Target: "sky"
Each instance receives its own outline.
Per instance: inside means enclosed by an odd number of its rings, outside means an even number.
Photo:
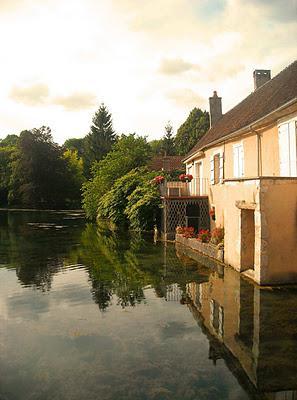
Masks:
[[[187,117],[192,108],[197,107],[208,110],[208,99],[215,89],[222,98],[224,113],[253,91],[253,69],[271,69],[273,77],[297,58],[297,0],[0,0],[0,138],[13,133],[46,125],[51,127],[54,140],[61,144],[69,137],[83,137],[88,133],[94,113],[103,101],[112,114],[115,129],[119,134],[135,132],[153,139],[161,137],[167,122],[171,121],[175,131]]]

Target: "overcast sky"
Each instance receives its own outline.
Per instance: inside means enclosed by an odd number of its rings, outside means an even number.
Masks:
[[[215,89],[223,99],[223,112],[228,110],[253,90],[252,72],[256,68],[271,69],[273,76],[297,58],[297,0],[0,0],[0,139],[11,133],[18,133],[22,130],[47,125],[51,126],[54,139],[60,143],[70,137],[82,137],[88,132],[92,117],[101,102],[105,103],[112,114],[115,128],[118,133],[135,132],[155,139],[163,134],[166,122],[170,120],[176,130],[194,106],[208,109],[208,98]]]

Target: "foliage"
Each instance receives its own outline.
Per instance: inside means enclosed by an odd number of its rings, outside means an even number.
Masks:
[[[204,243],[208,243],[210,241],[211,235],[209,230],[205,230],[201,229],[200,231],[199,229],[198,237],[197,237],[199,241],[203,242]]]
[[[74,184],[72,173],[67,160],[63,155],[63,150],[53,141],[50,128],[45,127],[21,132],[12,163],[12,170],[8,200],[10,205],[16,205],[31,208],[59,208],[71,205],[75,202],[79,202],[79,193],[73,188]]]
[[[81,158],[83,156],[84,152],[84,139],[82,138],[70,138],[65,141],[63,146],[67,149],[72,151],[76,151],[78,155]]]
[[[161,202],[160,193],[157,186],[152,184],[148,181],[142,185],[138,186],[128,198],[128,203],[126,208],[125,213],[129,221],[130,226],[133,230],[140,231],[149,231],[153,230],[156,225],[159,225],[160,214],[160,210]]]
[[[103,195],[109,190],[110,190],[117,179],[123,176],[133,169],[146,165],[151,155],[149,146],[145,138],[136,136],[134,133],[129,135],[122,135],[113,148],[106,156],[104,159],[97,163],[95,163],[92,169],[92,179],[83,185],[83,205],[87,218],[91,219],[95,219],[97,215],[97,210]]]
[[[8,199],[9,181],[10,183],[11,170],[12,168],[11,163],[12,155],[15,149],[16,148],[8,146],[6,147],[0,147],[0,202],[1,206],[6,205],[7,205]]]
[[[163,141],[162,146],[162,148],[164,156],[170,156],[175,154],[175,144],[173,134],[173,128],[170,122],[168,122],[165,127],[165,133],[162,140]]]
[[[71,191],[71,198],[78,199],[80,198],[81,188],[85,180],[83,172],[83,162],[82,158],[80,158],[77,151],[75,150],[66,150],[63,155],[63,156],[67,163],[68,174],[71,181],[70,189]]]
[[[163,155],[163,139],[156,139],[151,141],[150,140],[149,144],[151,148],[152,155]]]
[[[17,144],[18,140],[18,136],[13,134],[9,134],[11,135],[7,135],[4,139],[0,140],[0,147],[15,147]]]
[[[198,108],[194,108],[190,113],[187,119],[179,128],[176,135],[175,140],[175,145],[177,154],[186,155],[196,144],[201,137],[206,133],[209,128],[209,113]]]
[[[218,245],[218,244],[222,243],[222,242],[224,238],[224,228],[218,227],[216,227],[216,228],[212,230],[211,235],[211,240],[210,238],[211,243]]]
[[[89,134],[85,137],[84,142],[84,158],[85,172],[87,176],[90,176],[91,169],[92,165],[95,161],[99,161],[103,159],[106,154],[111,150],[113,145],[116,141],[116,135],[113,129],[112,122],[112,117],[108,110],[106,106],[102,103],[93,118],[92,123]]]
[[[144,168],[132,170],[122,177],[116,180],[111,190],[106,193],[101,199],[99,203],[98,210],[98,218],[107,218],[117,225],[121,225],[127,223],[127,218],[124,212],[127,206],[128,200],[128,196],[135,190],[137,186],[143,182],[146,171]]]

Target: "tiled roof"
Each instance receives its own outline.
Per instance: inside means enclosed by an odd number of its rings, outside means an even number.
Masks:
[[[148,165],[149,169],[152,170],[159,171],[163,170],[169,172],[176,170],[184,170],[184,166],[182,162],[183,158],[183,156],[156,156],[151,159],[151,160]]]
[[[187,154],[186,159],[196,152],[203,149],[213,142],[223,138],[253,123],[269,114],[297,97],[297,60],[296,60],[272,79],[256,90],[237,105],[225,114],[222,117],[198,142],[191,151]]]

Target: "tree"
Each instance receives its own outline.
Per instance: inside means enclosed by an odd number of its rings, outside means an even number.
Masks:
[[[0,140],[0,147],[7,147],[7,146],[11,147],[15,147],[17,144],[18,140],[18,136],[14,134],[9,134],[11,135],[7,135],[4,139]]]
[[[10,189],[8,198],[10,204],[31,208],[60,208],[69,206],[73,201],[77,201],[77,190],[72,190],[76,183],[73,179],[72,170],[63,154],[63,149],[53,142],[50,128],[44,126],[40,128],[21,132],[12,163],[12,172],[10,182]]]
[[[9,204],[8,203],[8,197],[9,185],[11,173],[11,165],[12,155],[15,150],[15,148],[10,146],[4,147],[0,147],[0,204],[1,206]]]
[[[180,126],[178,130],[175,138],[175,142],[176,150],[179,155],[186,155],[196,144],[201,137],[206,133],[209,128],[209,113],[198,108],[194,108],[190,113],[186,121]]]
[[[64,159],[66,160],[67,166],[67,175],[69,176],[70,184],[67,186],[69,187],[68,198],[72,199],[73,206],[80,206],[80,203],[81,191],[82,186],[85,180],[83,168],[83,160],[78,155],[78,151],[66,150],[63,155]]]
[[[150,140],[149,144],[151,148],[152,155],[163,155],[163,139],[156,139],[151,141]]]
[[[65,141],[63,146],[67,149],[72,151],[76,151],[78,156],[79,157],[81,158],[83,156],[84,152],[84,139],[82,138],[70,138]]]
[[[83,185],[83,206],[86,212],[87,217],[91,219],[95,219],[97,215],[97,210],[102,196],[109,190],[110,190],[116,180],[126,174],[133,169],[139,167],[146,165],[151,155],[151,150],[145,138],[136,136],[134,133],[129,135],[122,135],[113,148],[106,156],[104,159],[94,164],[92,170],[92,179]]]
[[[165,133],[162,140],[163,141],[162,145],[163,155],[166,156],[170,156],[175,154],[175,146],[173,134],[173,128],[169,120],[168,122],[165,126]]]
[[[91,167],[94,162],[102,160],[106,154],[110,151],[113,145],[116,141],[116,135],[113,129],[112,122],[112,117],[108,110],[106,106],[102,103],[93,118],[92,123],[89,134],[85,137],[84,146],[84,162],[85,172],[87,176],[90,176]]]

